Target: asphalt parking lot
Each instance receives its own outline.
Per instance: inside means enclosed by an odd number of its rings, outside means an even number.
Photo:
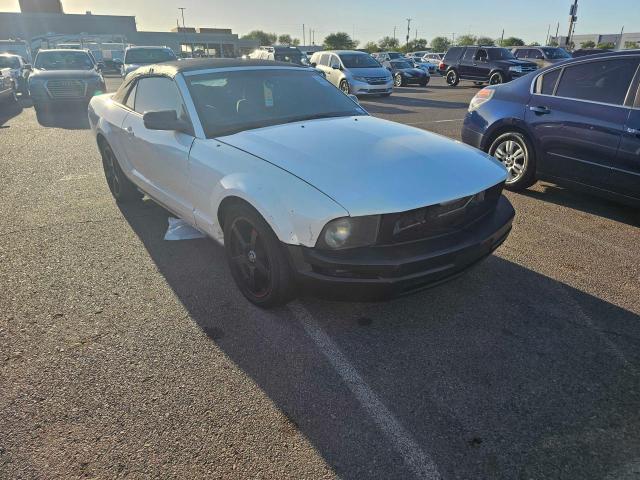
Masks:
[[[0,479],[70,478],[479,479],[640,479],[640,211],[543,183],[521,194],[507,194],[518,212],[513,233],[496,254],[461,278],[427,291],[383,303],[334,302],[309,296],[278,310],[262,311],[247,303],[233,284],[222,249],[209,240],[163,241],[168,215],[153,203],[118,208],[103,178],[101,162],[83,112],[66,110],[39,122],[27,100],[18,109],[0,112],[0,399]],[[452,90],[436,77],[428,88],[401,88],[390,98],[361,100],[369,113],[458,139],[461,121],[477,88],[466,84]],[[114,89],[120,80],[111,77],[108,88]]]

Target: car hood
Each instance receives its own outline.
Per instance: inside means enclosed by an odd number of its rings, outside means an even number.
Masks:
[[[402,212],[475,194],[506,180],[506,171],[499,162],[480,151],[438,135],[415,128],[369,116],[358,116],[316,120],[281,125],[246,131],[218,138],[223,142],[261,158],[297,176],[333,199],[354,216]]]
[[[374,67],[372,68],[351,68],[347,69],[351,74],[355,76],[370,77],[385,77],[389,76],[389,72],[386,68],[382,67]]]
[[[527,61],[515,59],[507,59],[503,60],[497,60],[496,63],[499,63],[504,65],[513,66],[532,66],[536,67],[538,65],[537,64]]]
[[[408,69],[399,69],[395,70],[403,73],[406,73],[417,76],[425,76],[426,74],[424,70],[417,68],[410,68]]]
[[[48,70],[34,69],[30,76],[31,79],[97,79],[100,75],[94,70]]]

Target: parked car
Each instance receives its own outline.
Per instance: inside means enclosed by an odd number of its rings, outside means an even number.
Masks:
[[[404,57],[405,56],[401,53],[397,52],[377,52],[370,55],[374,58],[379,62],[381,63],[385,61],[388,61],[398,59],[403,59]]]
[[[417,62],[422,61],[423,57],[428,53],[430,52],[426,51],[418,51],[416,52],[412,52],[405,54],[405,57],[415,62]]]
[[[120,66],[120,72],[123,79],[127,75],[141,66],[178,60],[176,54],[169,47],[151,46],[131,46],[126,49],[124,55],[124,62]],[[117,65],[120,63],[116,61]]]
[[[419,68],[427,72],[430,76],[438,72],[438,65],[420,60],[415,61],[409,58],[406,59],[411,63],[414,68]]]
[[[586,56],[599,54],[604,53],[609,53],[614,51],[607,49],[597,49],[593,48],[595,49],[578,49],[572,52],[572,54],[571,54],[573,58],[578,58]]]
[[[0,69],[9,68],[10,70],[10,76],[12,77],[16,90],[24,97],[28,96],[28,79],[31,67],[20,55],[10,54],[0,54]]]
[[[263,46],[248,55],[249,59],[256,59],[278,61],[291,63],[302,66],[311,66],[307,56],[295,46],[289,46],[275,45],[273,46]]]
[[[410,60],[406,59],[401,59],[397,60],[386,61],[381,64],[392,73],[394,80],[394,86],[399,87],[414,84],[425,87],[430,82],[430,76],[428,72],[420,68],[415,68]]]
[[[422,60],[425,61],[439,65],[442,60],[444,59],[445,55],[445,53],[427,53],[423,56]]]
[[[516,47],[512,49],[512,53],[516,58],[533,62],[537,64],[540,69],[572,58],[572,56],[564,49],[557,47],[540,47],[534,46],[532,47]]]
[[[323,51],[314,53],[311,59],[311,65],[324,73],[326,79],[347,94],[362,95],[373,95],[390,96],[393,90],[393,78],[389,71],[370,55],[362,52],[346,50],[339,51]]]
[[[463,141],[491,154],[504,163],[509,172],[506,187],[515,191],[527,188],[539,178],[581,188],[640,206],[640,87],[640,50],[596,55],[572,60],[543,70],[538,73],[498,87],[489,87],[480,91],[472,101],[461,132]]]
[[[13,79],[11,75],[11,69],[7,68],[2,68],[0,71],[0,103],[10,103],[14,104],[17,102],[16,91]]]
[[[29,90],[35,109],[38,113],[52,105],[87,104],[94,95],[101,94],[106,91],[105,81],[101,73],[101,66],[95,62],[92,56],[86,50],[67,49],[54,49],[50,50],[40,50],[37,55],[28,81],[29,85]]]
[[[467,46],[469,47],[451,47],[446,54],[440,66],[440,70],[444,73],[447,83],[451,86],[457,86],[461,80],[471,80],[478,84],[487,82],[492,85],[504,83],[534,71],[538,68],[535,63],[516,59],[508,49],[499,47]]]
[[[375,296],[404,293],[453,278],[488,255],[504,241],[510,230],[515,210],[501,193],[506,176],[505,168],[487,154],[426,131],[369,116],[358,103],[309,69],[285,63],[255,60],[210,59],[189,60],[142,68],[129,76],[116,93],[93,98],[89,108],[89,119],[103,159],[106,181],[117,202],[139,201],[143,192],[179,217],[223,244],[232,276],[245,297],[262,308],[281,304],[293,297],[297,286],[329,287],[342,292],[360,290]]]

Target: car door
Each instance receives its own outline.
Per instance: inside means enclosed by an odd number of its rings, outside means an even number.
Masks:
[[[331,54],[327,53],[320,54],[320,56],[317,67],[325,74],[325,78],[331,82],[336,86],[339,85],[335,83],[335,79],[330,76],[331,71],[330,64],[330,58]]]
[[[630,110],[628,118],[625,125],[619,150],[615,165],[612,171],[612,182],[616,187],[619,193],[640,199],[640,67],[639,69],[636,80],[629,96],[629,104],[634,106]]]
[[[606,189],[615,189],[611,173],[616,163],[617,152],[629,114],[629,107],[625,106],[628,91],[638,65],[638,60],[628,57],[618,57],[610,59],[588,60],[575,64],[549,71],[538,79],[525,114],[527,123],[534,133],[538,149],[538,169],[541,175],[562,178]]]
[[[327,77],[334,85],[339,86],[340,82],[342,78],[342,73],[340,69],[341,65],[340,59],[334,54],[330,54],[329,61],[329,67],[327,70]]]
[[[467,47],[459,62],[459,72],[462,77],[474,77],[474,68],[476,64],[475,56],[478,50],[476,47]]]
[[[175,131],[148,130],[144,125],[143,116],[144,112],[174,110],[180,118],[189,119],[182,98],[177,86],[171,78],[160,76],[148,76],[139,79],[136,86],[134,109],[124,120],[123,127],[126,136],[125,149],[128,159],[134,169],[133,174],[147,193],[186,220],[193,222],[193,209],[189,199],[188,184],[189,177],[188,166],[188,157],[194,138],[191,134]]]
[[[487,50],[482,48],[477,50],[472,63],[470,67],[470,75],[476,78],[487,79],[487,81],[489,77],[490,69],[488,62],[488,54]]]

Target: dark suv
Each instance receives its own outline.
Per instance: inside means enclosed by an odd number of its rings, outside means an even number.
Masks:
[[[488,83],[492,85],[501,84],[534,71],[538,68],[535,63],[516,59],[509,49],[498,47],[469,46],[465,47],[451,47],[440,65],[441,74],[445,75],[447,83],[451,86],[457,86],[461,80],[471,80],[477,84]]]

